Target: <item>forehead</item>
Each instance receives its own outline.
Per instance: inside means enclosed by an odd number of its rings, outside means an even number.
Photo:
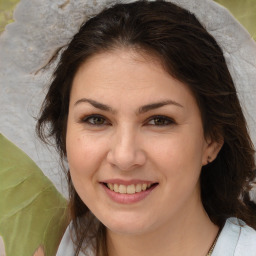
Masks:
[[[153,56],[138,53],[135,51],[122,49],[118,50],[96,54],[85,61],[78,70],[74,78],[71,93],[71,101],[73,101],[79,97],[96,97],[105,100],[115,98],[117,101],[121,99],[125,102],[140,101],[146,103],[146,101],[151,101],[164,100],[169,97],[178,100],[184,104],[194,103],[194,97],[187,85],[184,84],[171,76],[162,66],[160,60]]]
[[[122,48],[122,49],[113,50],[96,54],[88,58],[80,67],[77,72],[75,76],[75,81],[79,77],[85,77],[88,79],[98,81],[98,80],[106,78],[106,83],[110,79],[118,79],[122,77],[125,78],[119,85],[120,86],[124,85],[127,80],[135,79],[139,82],[136,83],[137,88],[140,84],[140,81],[146,79],[148,70],[155,71],[151,74],[153,75],[157,73],[166,73],[163,68],[159,59],[155,56],[144,53],[138,53],[138,51],[131,49],[126,49]]]

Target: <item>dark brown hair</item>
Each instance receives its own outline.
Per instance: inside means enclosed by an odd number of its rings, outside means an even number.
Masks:
[[[250,184],[255,177],[255,165],[253,145],[248,134],[246,123],[231,76],[228,70],[222,51],[214,39],[191,13],[169,2],[159,1],[151,2],[143,1],[127,4],[117,4],[103,11],[86,22],[72,40],[63,53],[53,76],[53,80],[47,93],[37,125],[38,135],[45,141],[53,136],[57,148],[62,158],[66,157],[66,148],[65,141],[70,92],[73,79],[79,67],[91,56],[101,52],[114,50],[120,48],[130,48],[141,54],[145,53],[160,60],[164,69],[171,75],[187,85],[193,93],[198,103],[201,112],[205,135],[218,142],[224,139],[224,144],[217,157],[213,162],[203,167],[200,178],[202,202],[210,218],[215,224],[222,226],[227,218],[232,216],[242,219],[249,225],[256,228],[255,213],[255,205],[249,199]],[[103,224],[97,222],[92,214],[76,192],[69,175],[70,199],[69,208],[76,235],[77,253],[82,246],[84,240],[93,240],[96,236],[96,243],[97,255],[107,255],[105,240],[105,229]]]

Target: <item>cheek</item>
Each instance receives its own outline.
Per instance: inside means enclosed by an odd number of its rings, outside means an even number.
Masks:
[[[93,195],[93,187],[97,181],[97,171],[99,168],[99,158],[100,152],[95,141],[82,135],[67,134],[67,139],[66,143],[67,151],[67,156],[70,172],[71,178],[76,191],[85,204],[90,204],[90,196],[87,195]]]
[[[168,186],[169,188],[174,187],[182,191],[184,188],[192,186],[193,187],[198,181],[201,170],[202,162],[202,154],[203,150],[201,137],[190,136],[190,133],[182,133],[182,136],[178,134],[173,135],[166,139],[155,142],[154,147],[152,147],[151,155],[156,169],[162,172],[163,177],[167,182],[172,184],[172,186]],[[179,188],[177,188],[177,184],[179,184]]]
[[[177,165],[184,165],[189,164],[196,163],[200,165],[200,161],[203,151],[202,140],[198,139],[193,136],[187,136],[175,134],[162,140],[155,141],[153,148],[151,144],[151,154],[158,162],[167,163],[171,163]]]
[[[67,140],[66,144],[67,150],[67,157],[71,173],[72,171],[74,176],[75,175],[89,175],[96,168],[92,168],[96,165],[97,162],[100,157],[100,149],[98,145],[93,138],[88,137],[81,135],[79,135],[67,134]]]

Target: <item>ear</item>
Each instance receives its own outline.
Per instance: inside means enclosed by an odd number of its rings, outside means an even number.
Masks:
[[[203,166],[206,165],[215,160],[224,143],[224,139],[222,137],[218,142],[213,140],[209,139],[206,140],[206,144],[202,159],[202,164]]]

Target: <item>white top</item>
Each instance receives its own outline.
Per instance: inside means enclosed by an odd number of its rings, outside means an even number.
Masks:
[[[214,249],[212,256],[256,256],[256,231],[250,227],[246,225],[243,221],[239,220],[236,218],[229,218],[226,222],[220,234]],[[73,243],[70,237],[70,224],[67,229],[62,239],[56,256],[74,256],[74,248]],[[87,252],[89,256],[93,256],[93,252]],[[85,254],[79,252],[79,256],[84,256]]]
[[[256,256],[256,231],[250,227],[246,225],[243,221],[239,220],[236,218],[229,218],[226,222],[224,227],[221,232],[213,252],[211,256]]]

